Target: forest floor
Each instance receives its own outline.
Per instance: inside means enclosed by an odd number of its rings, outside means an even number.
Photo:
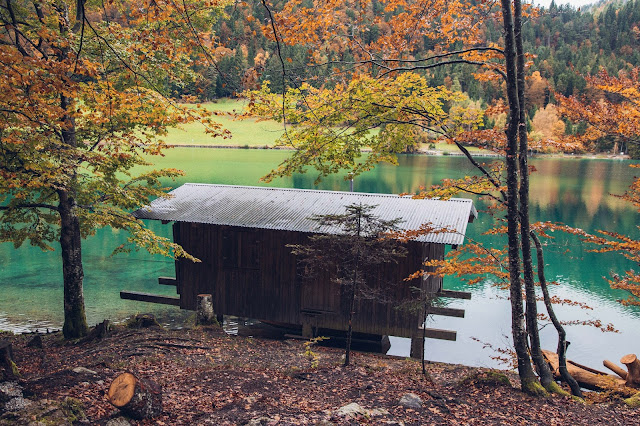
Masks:
[[[42,336],[42,345],[32,342],[33,335],[11,336],[14,359],[21,373],[19,384],[26,400],[25,409],[0,413],[0,424],[92,424],[99,425],[156,424],[161,425],[304,424],[319,425],[342,424],[447,425],[640,425],[640,409],[627,407],[621,400],[609,395],[606,403],[595,393],[588,395],[586,403],[577,402],[568,397],[556,396],[537,398],[522,394],[515,373],[440,363],[427,363],[430,381],[421,372],[420,361],[367,353],[354,352],[352,366],[342,367],[344,350],[315,346],[305,354],[305,340],[277,340],[229,335],[217,327],[200,327],[178,330],[168,330],[158,327],[134,329],[117,326],[101,339],[78,342],[65,342],[59,333]],[[126,370],[160,384],[163,390],[163,413],[154,419],[138,421],[123,417],[107,400],[106,394],[113,379]],[[408,393],[417,395],[422,402],[413,408],[398,402]],[[351,403],[356,412],[348,415],[344,407]]]

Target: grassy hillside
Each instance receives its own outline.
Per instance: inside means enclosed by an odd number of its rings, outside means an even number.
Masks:
[[[239,99],[221,99],[216,102],[204,103],[205,108],[218,113],[216,120],[226,129],[230,131],[232,135],[230,139],[213,138],[205,133],[204,128],[200,123],[192,123],[170,130],[168,135],[162,139],[169,145],[184,146],[196,145],[200,146],[241,147],[273,147],[276,141],[283,133],[282,124],[271,121],[258,121],[254,119],[248,119],[242,120],[234,119],[233,114],[241,112],[247,101]],[[448,152],[455,153],[459,152],[456,146],[443,143],[421,144],[420,150]],[[469,147],[469,151],[480,152],[479,148]]]
[[[183,126],[179,129],[171,129],[168,135],[162,139],[168,144],[173,145],[240,146],[273,146],[275,141],[280,137],[283,132],[281,124],[271,121],[265,121],[259,122],[254,119],[240,120],[234,120],[232,113],[241,111],[247,101],[242,100],[222,99],[216,102],[204,104],[206,108],[219,113],[216,119],[222,126],[230,131],[232,135],[231,139],[213,138],[205,133],[204,128],[200,123],[191,123]]]

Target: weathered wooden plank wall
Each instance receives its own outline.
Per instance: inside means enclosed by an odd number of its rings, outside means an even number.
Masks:
[[[309,234],[295,232],[178,222],[174,226],[174,241],[182,245],[187,251],[201,260],[199,264],[183,259],[176,261],[177,290],[181,297],[181,308],[195,309],[197,294],[212,293],[215,313],[299,325],[306,323],[316,327],[345,330],[347,326],[344,307],[345,301],[340,288],[326,276],[318,276],[311,280],[303,280],[296,260],[287,244],[304,244]],[[416,297],[410,287],[419,287],[425,290],[438,291],[443,281],[435,276],[409,282],[403,281],[407,276],[420,268],[425,257],[442,258],[444,254],[444,245],[410,242],[408,255],[397,264],[388,264],[367,274],[368,282],[386,298],[388,302],[361,300],[357,303],[353,330],[365,333],[410,336],[418,326],[419,313],[399,308],[402,303]]]

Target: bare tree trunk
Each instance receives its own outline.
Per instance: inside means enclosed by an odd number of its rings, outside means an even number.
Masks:
[[[531,232],[531,237],[536,247],[538,272],[538,277],[543,294],[544,302],[549,316],[558,334],[558,343],[557,352],[559,363],[559,371],[563,380],[568,384],[573,395],[582,398],[583,396],[579,385],[576,380],[572,377],[567,368],[566,357],[567,342],[566,341],[566,331],[555,315],[549,294],[544,271],[544,258],[542,246],[536,234]]]
[[[538,330],[537,309],[531,245],[530,234],[529,201],[529,189],[528,145],[526,123],[525,92],[525,65],[522,35],[522,9],[520,0],[516,0],[514,10],[515,39],[517,60],[517,85],[519,112],[518,125],[520,183],[519,192],[520,220],[520,227],[524,281],[526,304],[526,324],[530,342],[531,357],[539,375],[541,384],[548,390],[555,384],[552,374],[542,354],[539,334]]]
[[[507,94],[509,106],[509,123],[506,134],[507,138],[506,154],[507,182],[507,226],[511,305],[512,315],[512,333],[518,364],[518,370],[522,389],[529,393],[539,393],[539,385],[532,367],[527,348],[527,335],[525,330],[520,275],[520,256],[518,196],[518,127],[520,114],[518,99],[518,90],[516,64],[517,60],[515,44],[514,24],[510,0],[501,0],[502,12],[505,35],[505,55]]]
[[[68,192],[59,189],[58,193],[60,201],[59,212],[61,220],[60,241],[63,264],[64,298],[64,318],[63,333],[65,338],[78,338],[86,335],[88,331],[84,307],[83,286],[83,269],[81,249],[81,237],[79,219],[74,213],[74,201]]]

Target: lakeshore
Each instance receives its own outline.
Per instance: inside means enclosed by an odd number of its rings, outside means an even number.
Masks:
[[[532,397],[520,392],[517,374],[510,372],[442,363],[426,363],[428,376],[423,375],[420,363],[414,360],[359,352],[353,353],[352,366],[342,367],[343,349],[310,346],[307,350],[303,341],[270,339],[229,335],[216,327],[186,327],[179,330],[169,330],[154,326],[147,328],[130,328],[119,326],[111,328],[103,339],[66,343],[58,333],[42,336],[42,348],[31,343],[33,335],[9,336],[14,348],[14,359],[22,376],[18,383],[27,401],[24,408],[1,414],[0,425],[40,422],[48,424],[111,424],[126,425],[161,424],[182,425],[200,424],[223,425],[248,424],[326,425],[369,424],[411,425],[426,424],[517,424],[526,425],[557,424],[588,425],[593,424],[640,425],[640,412],[614,396],[606,401],[598,394],[588,392],[585,405],[566,396]],[[135,420],[125,417],[108,402],[105,394],[114,378],[126,371],[159,384],[162,388],[163,411],[152,420]]]
[[[208,144],[171,144],[166,147],[173,148],[194,148],[217,149],[243,149],[295,151],[295,148],[286,146],[252,145],[224,144],[218,144],[214,145]],[[564,158],[587,159],[631,160],[630,156],[626,155],[602,153],[596,154],[591,153],[585,154],[544,153],[531,153],[529,158]],[[464,157],[465,155],[458,151],[430,149],[422,147],[412,152],[399,153],[400,155],[404,154],[411,155],[446,156],[455,156]],[[474,157],[485,157],[500,158],[504,156],[498,153],[480,150],[473,152]],[[364,148],[361,152],[371,152],[371,149]]]

